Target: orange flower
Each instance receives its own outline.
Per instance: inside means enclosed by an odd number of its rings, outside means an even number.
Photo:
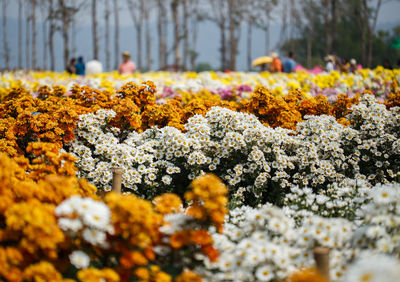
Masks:
[[[101,281],[112,282],[116,282],[120,281],[120,279],[117,273],[113,270],[109,268],[102,269],[89,268],[78,271],[77,276],[80,281],[85,282],[96,282]]]
[[[127,251],[129,252],[124,252],[123,256],[120,259],[120,264],[126,268],[130,268],[134,266],[144,266],[148,264],[148,260],[146,258],[141,252],[137,251]]]
[[[177,249],[182,247],[183,246],[188,244],[190,240],[190,235],[189,231],[185,230],[184,230],[174,233],[170,238],[170,244],[172,247]]]
[[[218,250],[217,250],[211,245],[204,245],[206,246],[202,246],[202,252],[207,255],[211,262],[214,262],[218,260],[219,254]]]
[[[327,282],[327,280],[322,277],[315,269],[311,268],[307,269],[306,269],[294,272],[289,278],[288,281],[291,282]]]
[[[134,275],[140,280],[148,281],[150,278],[150,273],[148,269],[144,267],[140,267],[134,270]]]
[[[198,219],[203,220],[209,218],[221,233],[224,220],[224,216],[227,212],[226,205],[228,201],[226,196],[228,189],[219,178],[212,174],[206,174],[193,180],[191,184],[192,190],[185,193],[185,198],[189,201],[193,201],[193,205],[188,210],[188,214],[193,216]]]
[[[155,204],[155,207],[160,213],[165,214],[173,213],[178,212],[180,211],[182,204],[182,202],[180,198],[176,195],[172,193],[165,193],[165,194],[158,196],[153,199],[153,203]]]
[[[212,244],[213,240],[211,236],[208,234],[207,230],[202,229],[200,230],[196,230],[192,231],[191,236],[193,242],[200,245],[205,245]]]
[[[202,281],[202,277],[194,272],[193,272],[189,270],[185,270],[184,272],[177,277],[176,276],[175,282],[200,282]]]
[[[157,273],[154,276],[154,277],[153,281],[156,282],[170,282],[172,281],[172,277],[168,274],[164,272],[161,271]]]
[[[55,281],[53,282],[63,281],[62,276],[54,267],[51,263],[44,261],[39,262],[39,263],[31,265],[26,268],[23,273],[23,280],[26,281],[44,282],[47,281]]]

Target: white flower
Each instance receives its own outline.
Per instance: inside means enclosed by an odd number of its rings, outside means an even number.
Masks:
[[[83,219],[85,224],[88,226],[102,230],[106,229],[110,222],[111,213],[108,207],[105,203],[91,200],[91,202],[89,206],[89,209],[83,215]]]
[[[85,240],[93,245],[105,245],[106,241],[106,234],[105,232],[93,229],[86,228],[83,232],[82,234],[84,239]]]
[[[84,252],[79,250],[75,250],[77,251],[73,251],[69,256],[70,262],[78,269],[86,268],[88,267],[90,263],[90,259],[88,255]]]
[[[82,197],[80,196],[71,196],[71,197],[65,200],[60,204],[56,207],[55,212],[56,215],[59,216],[66,215],[70,215],[77,211],[78,207],[81,206],[82,202]]]
[[[77,232],[78,231],[84,226],[79,218],[74,219],[66,218],[61,218],[58,220],[58,224],[62,230],[67,231]]]
[[[172,178],[168,175],[164,175],[162,178],[162,182],[167,185],[170,185],[172,180]]]
[[[255,274],[258,281],[269,281],[273,279],[274,278],[274,274],[272,269],[270,266],[266,265],[258,267]]]
[[[400,277],[400,265],[398,260],[394,257],[389,256],[380,254],[372,254],[363,253],[363,256],[358,260],[350,267],[344,280],[346,282],[366,282],[364,281],[373,282],[398,282]]]

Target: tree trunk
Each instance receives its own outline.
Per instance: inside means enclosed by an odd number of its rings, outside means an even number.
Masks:
[[[105,70],[108,71],[110,70],[110,22],[109,18],[110,14],[110,0],[105,0],[105,59],[106,63],[105,66]]]
[[[229,53],[230,57],[229,58],[229,69],[233,71],[236,69],[236,65],[237,45],[237,39],[235,35],[236,29],[237,29],[237,25],[236,21],[237,21],[235,14],[235,0],[228,0],[229,18]]]
[[[159,47],[160,69],[165,69],[167,65],[167,54],[166,35],[167,24],[166,17],[166,13],[167,13],[164,0],[158,0],[158,27]]]
[[[158,13],[157,22],[158,42],[158,53],[159,65],[159,69],[161,70],[165,68],[164,61],[164,53],[165,39],[163,36],[163,23],[162,16],[164,15],[163,10],[163,2],[162,0],[158,0],[157,3],[157,7]]]
[[[330,40],[331,32],[329,16],[329,0],[323,0],[323,7],[325,7],[324,16],[325,24],[325,51],[326,55],[330,54],[331,52],[331,38]]]
[[[332,33],[332,37],[331,44],[332,52],[335,53],[337,52],[337,4],[337,0],[331,0],[331,17]]]
[[[50,68],[53,72],[55,69],[55,64],[54,45],[54,35],[56,30],[54,17],[54,11],[53,0],[50,0],[49,2],[50,16],[49,21],[50,19],[49,37],[48,42],[49,46],[50,64]]]
[[[119,47],[119,17],[118,0],[113,0],[114,16],[114,58],[115,62],[114,65],[114,69],[118,69],[120,52]]]
[[[249,71],[251,70],[252,54],[252,34],[252,25],[249,19],[249,23],[247,25],[247,70]]]
[[[227,57],[226,50],[227,52],[226,41],[226,36],[225,23],[223,22],[221,22],[219,26],[221,35],[221,45],[220,49],[221,57],[221,71],[223,71],[227,69]]]
[[[42,39],[43,45],[43,63],[42,68],[43,70],[47,70],[47,47],[48,47],[47,43],[47,39],[46,24],[47,20],[45,16],[45,10],[43,6],[41,10],[42,14],[42,19],[43,19],[42,23],[42,27],[43,41]]]
[[[139,71],[143,71],[143,66],[142,62],[143,55],[142,46],[143,46],[142,42],[143,36],[142,34],[144,22],[144,13],[145,5],[144,0],[140,0],[140,5],[139,7],[140,11],[140,15],[138,20],[137,29],[137,44],[138,58],[137,63],[138,61],[138,67]]]
[[[30,59],[30,31],[29,33],[30,25],[30,19],[31,17],[29,9],[30,10],[29,4],[30,6],[30,2],[28,1],[26,5],[28,5],[27,6],[25,10],[26,16],[25,15],[26,20],[25,35],[25,52],[26,68],[29,69],[30,69],[31,62]]]
[[[23,30],[22,32],[23,14],[23,0],[19,0],[18,3],[19,4],[18,7],[18,68],[21,69],[22,69],[22,36]]]
[[[184,34],[183,41],[183,70],[187,71],[188,60],[189,44],[189,40],[188,35],[189,37],[188,28],[189,26],[188,21],[189,17],[188,4],[188,0],[183,0],[183,36]]]
[[[266,14],[267,22],[265,29],[265,50],[266,54],[269,54],[270,52],[270,20],[269,22],[270,16],[270,9],[266,10]]]
[[[382,2],[382,0],[378,0],[377,5],[374,12],[374,16],[375,17],[371,17],[370,13],[368,16],[368,51],[367,63],[368,67],[371,67],[373,55],[373,42],[374,34],[377,22],[377,20],[379,12]],[[372,18],[372,26],[369,22],[369,20]],[[365,0],[364,1],[366,4]]]
[[[136,29],[137,41],[136,39],[137,47],[137,68],[140,72],[142,69],[142,25],[140,24],[136,24]]]
[[[147,71],[151,71],[152,67],[152,60],[151,41],[151,34],[149,20],[149,7],[147,6],[145,10],[145,32],[146,40],[145,38],[146,48],[146,69]]]
[[[191,66],[191,70],[194,71],[196,70],[196,65],[197,51],[196,53],[197,47],[198,29],[198,21],[197,16],[192,19],[192,33],[191,31],[192,36],[191,41],[190,60]]]
[[[96,8],[97,0],[92,0],[92,24],[93,42],[93,59],[97,60],[98,58],[98,50],[99,48],[98,43],[97,24],[97,17],[96,13],[97,7]]]
[[[37,37],[36,18],[36,0],[33,0],[31,1],[32,5],[32,67],[35,71],[37,68]]]
[[[70,36],[71,40],[70,49],[71,56],[75,56],[73,55],[76,54],[77,50],[76,45],[76,33],[77,35],[76,28],[76,22],[73,18],[71,21],[71,26],[70,31],[71,29]]]
[[[64,0],[59,0],[59,5],[61,12],[62,32],[63,41],[64,45],[64,67],[66,68],[70,56],[69,43],[70,13],[68,10],[68,8],[65,4]]]
[[[312,56],[312,45],[311,36],[312,35],[308,34],[307,39],[307,66],[310,70],[312,66],[312,60],[311,62]]]
[[[178,14],[179,0],[173,0],[171,3],[171,7],[173,20],[174,28],[174,44],[175,64],[176,71],[180,71],[182,62],[180,61],[182,60],[180,50],[180,44],[179,23],[179,16]]]
[[[2,8],[3,12],[2,17],[3,38],[3,45],[5,56],[5,65],[6,69],[10,69],[10,57],[8,44],[7,31],[7,0],[3,0],[2,3]]]

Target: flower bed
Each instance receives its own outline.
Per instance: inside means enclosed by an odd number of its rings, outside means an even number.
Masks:
[[[364,89],[351,99],[346,93],[329,100],[326,96],[310,97],[305,74],[271,76],[267,74],[170,74],[164,73],[136,75],[136,80],[153,76],[160,81],[119,85],[118,75],[110,74],[89,78],[81,83],[97,79],[102,83],[110,82],[106,88],[67,84],[77,80],[54,74],[30,74],[37,82],[15,82],[16,77],[24,78],[23,74],[2,74],[0,113],[0,279],[14,281],[60,281],[64,279],[77,279],[81,281],[199,281],[203,278],[212,281],[323,281],[322,274],[314,270],[313,249],[322,247],[330,250],[330,276],[333,281],[361,281],[364,276],[394,282],[399,277],[400,227],[400,92],[396,84],[397,71],[363,71],[355,75],[339,76],[336,81],[355,79],[361,75]],[[223,91],[215,92],[212,83],[209,89],[189,89],[190,84],[207,76],[219,83],[225,79],[237,93],[230,97]],[[246,79],[284,79],[286,90],[278,95],[264,87],[249,83],[240,84]],[[391,81],[383,100],[367,86],[370,73],[382,81]],[[122,167],[122,194],[111,193],[113,167]],[[169,77],[184,83],[182,89],[169,91],[159,82]],[[34,86],[41,79],[59,83],[64,86]],[[321,80],[338,76],[332,73],[307,79]],[[6,88],[7,79],[26,88]],[[302,85],[297,91],[290,84],[292,78]]]

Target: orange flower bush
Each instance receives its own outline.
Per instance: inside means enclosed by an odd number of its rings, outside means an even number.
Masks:
[[[114,270],[107,268],[103,269],[89,268],[88,269],[84,269],[79,271],[77,275],[77,276],[80,281],[91,282],[105,281],[106,282],[116,282],[120,281],[120,277],[118,275]]]
[[[194,182],[192,196],[188,193],[187,198],[192,200],[192,204],[185,213],[180,198],[173,194],[166,194],[155,198],[153,204],[136,196],[111,193],[107,194],[103,203],[96,201],[95,188],[84,181],[71,176],[67,177],[55,174],[43,176],[43,179],[35,180],[27,174],[23,168],[4,154],[0,154],[0,278],[15,281],[66,281],[64,277],[76,277],[81,281],[125,281],[131,279],[142,281],[173,281],[174,277],[179,281],[200,281],[201,277],[188,269],[192,269],[201,262],[194,257],[198,251],[214,262],[219,254],[213,246],[213,239],[207,230],[211,224],[221,229],[223,217],[226,212],[226,187],[215,177],[207,175]],[[111,226],[106,227],[107,233],[103,239],[100,238],[100,226],[105,215],[105,209],[109,209]],[[201,210],[202,218],[192,216],[193,209]],[[184,222],[172,220],[174,216],[185,218]],[[169,249],[168,254],[160,252],[159,248]],[[183,253],[185,259],[176,261]],[[31,149],[41,151],[40,146]],[[94,240],[104,241],[99,245]],[[71,266],[78,271],[71,272]],[[171,227],[176,231],[168,232]],[[208,190],[202,192],[202,187]],[[90,209],[96,209],[94,214]],[[171,266],[173,271],[169,272]]]
[[[228,191],[226,187],[219,178],[211,174],[207,174],[194,180],[191,185],[192,191],[185,192],[185,198],[189,201],[193,201],[193,204],[189,207],[188,214],[200,220],[210,220],[221,232],[224,220],[224,217],[227,212],[227,198],[226,196]]]
[[[52,281],[56,282],[67,281],[67,279],[63,279],[62,276],[55,268],[51,263],[45,261],[41,261],[41,262],[34,264],[31,265],[26,268],[23,273],[23,280],[26,281]]]
[[[241,108],[243,111],[251,113],[258,117],[261,122],[268,126],[274,127],[278,127],[278,126],[290,129],[295,129],[296,123],[302,121],[302,117],[299,111],[294,107],[289,106],[294,103],[292,96],[291,99],[287,101],[281,97],[276,97],[264,87],[257,87],[252,94],[249,100],[243,101]]]

